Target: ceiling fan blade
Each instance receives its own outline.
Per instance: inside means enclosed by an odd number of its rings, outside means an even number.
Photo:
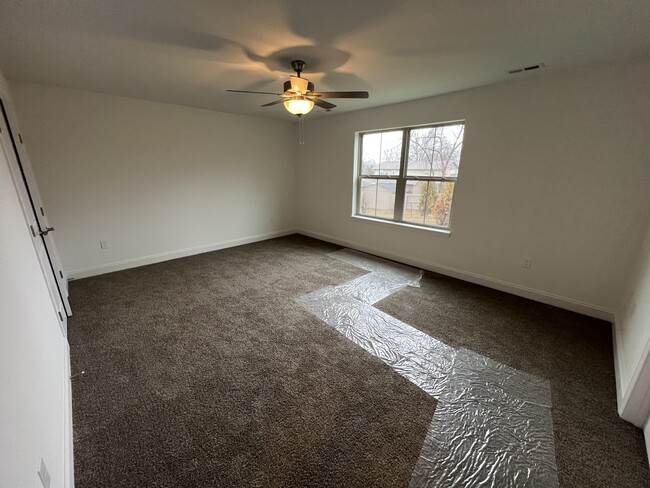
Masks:
[[[261,105],[261,107],[265,107],[275,105],[281,103],[282,103],[286,100],[284,98],[282,99],[276,100],[272,102],[265,104]]]
[[[323,108],[327,110],[331,110],[337,106],[329,102],[315,98],[311,99],[316,106]]]
[[[326,98],[351,98],[364,99],[369,98],[369,93],[366,91],[341,91],[337,92],[316,92],[308,94],[311,96]]]
[[[279,93],[269,92],[251,91],[245,90],[229,90],[228,88],[227,92],[244,93],[261,94],[272,95],[276,95],[280,96],[284,94]]]

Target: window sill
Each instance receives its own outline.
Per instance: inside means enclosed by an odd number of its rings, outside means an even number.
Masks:
[[[417,225],[418,224],[411,224],[402,222],[398,222],[364,216],[358,215],[352,215],[351,218],[375,224],[391,226],[413,231],[430,233],[439,237],[449,238],[451,234],[451,230]]]

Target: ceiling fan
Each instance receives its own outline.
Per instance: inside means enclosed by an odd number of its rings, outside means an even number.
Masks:
[[[281,97],[281,99],[262,105],[262,107],[272,106],[280,103],[284,103],[285,108],[291,113],[300,117],[310,112],[315,105],[329,111],[337,106],[323,99],[328,98],[347,98],[366,99],[370,96],[367,91],[314,92],[314,84],[305,78],[301,77],[301,73],[305,67],[305,62],[300,60],[295,60],[291,62],[291,66],[296,73],[296,76],[290,76],[290,79],[284,83],[284,91],[280,93],[239,90],[226,90],[229,92],[274,95]]]

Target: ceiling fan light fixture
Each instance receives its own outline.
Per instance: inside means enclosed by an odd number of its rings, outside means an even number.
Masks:
[[[287,111],[295,115],[299,116],[307,114],[313,109],[314,102],[301,96],[297,96],[289,99],[284,102],[284,105]]]
[[[301,73],[304,69],[305,63],[299,60],[295,60],[290,64],[296,73],[296,76],[290,76],[290,79],[283,83],[283,92],[279,93],[243,90],[227,90],[228,92],[249,93],[268,95],[274,95],[282,97],[271,102],[263,104],[262,107],[274,106],[283,103],[287,111],[296,116],[301,117],[311,111],[315,105],[327,111],[334,109],[336,105],[325,100],[328,98],[342,98],[365,99],[369,98],[368,91],[346,91],[324,92],[316,92],[314,84],[307,79],[301,77]]]

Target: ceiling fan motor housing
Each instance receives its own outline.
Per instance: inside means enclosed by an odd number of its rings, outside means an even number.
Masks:
[[[303,94],[314,91],[314,84],[306,79],[296,76],[291,76],[289,81],[284,82],[284,92],[288,94]]]

